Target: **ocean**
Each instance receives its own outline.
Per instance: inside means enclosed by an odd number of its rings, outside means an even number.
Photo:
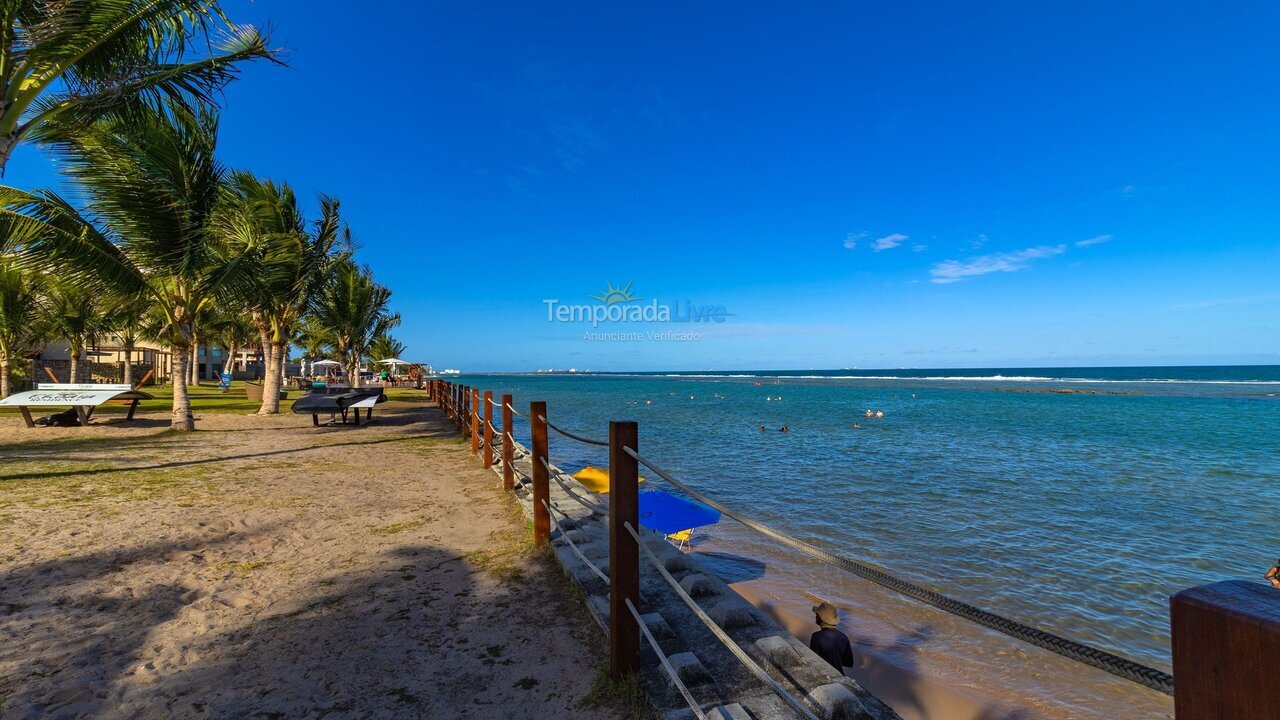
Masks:
[[[1257,580],[1280,554],[1280,366],[1023,368],[922,370],[465,375],[454,380],[486,390],[514,393],[517,409],[545,400],[551,422],[580,434],[605,439],[610,419],[639,422],[640,451],[692,486],[780,530],[982,607],[1160,668],[1169,670],[1168,597],[1186,587],[1226,579]],[[849,630],[863,646],[910,670],[949,677],[973,692],[1001,703],[1031,692],[1036,709],[1083,702],[1066,716],[1088,715],[1080,687],[1094,682],[1125,698],[1129,688],[1090,668],[1055,679],[1057,665],[1028,661],[1038,652],[1001,636],[973,631],[834,569],[814,564],[728,520],[699,532],[694,547],[718,571],[789,614],[802,614],[817,596],[850,608]],[[607,466],[606,451],[551,434],[550,456],[570,472],[588,464]],[[1159,717],[1165,700],[1141,689],[1132,698]],[[528,425],[518,420],[514,432],[527,445]]]

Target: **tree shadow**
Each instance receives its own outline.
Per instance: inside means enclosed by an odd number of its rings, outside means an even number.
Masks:
[[[229,616],[206,636],[185,636],[183,620],[159,633],[147,632],[188,611],[175,589],[155,586],[137,600],[154,606],[142,616],[117,619],[83,652],[108,661],[109,671],[96,674],[85,662],[63,662],[30,679],[7,700],[16,717],[89,715],[218,718],[317,718],[322,717],[435,718],[439,717],[534,718],[562,715],[551,709],[572,704],[574,698],[561,697],[564,670],[552,660],[572,650],[540,623],[511,616],[530,613],[528,589],[519,579],[478,583],[464,557],[447,548],[417,544],[387,550],[378,568],[352,574],[339,571],[316,579],[309,591],[287,602],[259,609],[251,605]],[[87,696],[74,689],[85,685],[102,690]],[[69,634],[63,642],[74,645],[76,638]],[[41,612],[65,612],[52,606]]]
[[[193,588],[174,582],[157,583],[137,589],[107,577],[126,572],[131,564],[189,562],[202,553],[263,531],[242,532],[225,532],[202,538],[197,536],[149,543],[133,547],[65,557],[15,568],[0,575],[0,619],[10,640],[0,647],[0,665],[15,669],[0,681],[0,706],[7,710],[5,717],[43,717],[55,715],[55,706],[62,706],[68,715],[94,714],[109,699],[106,690],[139,665],[140,652],[151,630],[172,620],[191,599]]]

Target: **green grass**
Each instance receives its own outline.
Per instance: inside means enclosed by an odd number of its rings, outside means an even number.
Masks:
[[[618,717],[630,720],[650,720],[657,717],[636,674],[629,674],[617,681],[612,678],[607,666],[601,666],[597,671],[591,690],[577,704],[577,709],[611,709]]]
[[[386,536],[418,528],[425,524],[425,520],[409,520],[385,526],[373,526],[368,529],[372,534]]]

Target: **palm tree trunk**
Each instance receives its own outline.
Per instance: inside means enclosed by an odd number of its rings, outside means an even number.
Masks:
[[[10,393],[11,363],[10,358],[6,357],[0,360],[0,398],[7,397]]]
[[[124,356],[125,354],[123,373],[123,382],[132,386],[132,349],[126,346],[124,349]]]
[[[223,368],[223,373],[233,373],[236,354],[238,350],[237,344],[234,341],[229,344],[228,351],[228,355]]]
[[[194,386],[200,386],[199,367],[199,343],[198,336],[193,336],[191,351],[191,355],[189,375],[190,375],[189,383]]]
[[[69,378],[68,382],[73,384],[79,382],[79,375],[80,369],[79,364],[79,360],[82,350],[79,346],[73,345],[70,350],[70,361]]]
[[[188,347],[174,347],[173,352],[173,402],[171,420],[171,429],[183,431],[194,430],[194,420],[192,416],[190,398],[187,389],[187,367],[190,356]]]
[[[282,381],[282,367],[281,358],[283,354],[283,343],[273,342],[269,344],[271,356],[267,364],[263,387],[263,401],[258,414],[262,415],[279,414],[279,399]]]

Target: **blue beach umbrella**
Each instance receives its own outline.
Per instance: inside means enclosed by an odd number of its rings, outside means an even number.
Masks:
[[[703,504],[683,498],[661,490],[645,490],[638,493],[640,523],[646,527],[664,534],[672,534],[684,530],[717,523],[720,519],[721,513]]]

